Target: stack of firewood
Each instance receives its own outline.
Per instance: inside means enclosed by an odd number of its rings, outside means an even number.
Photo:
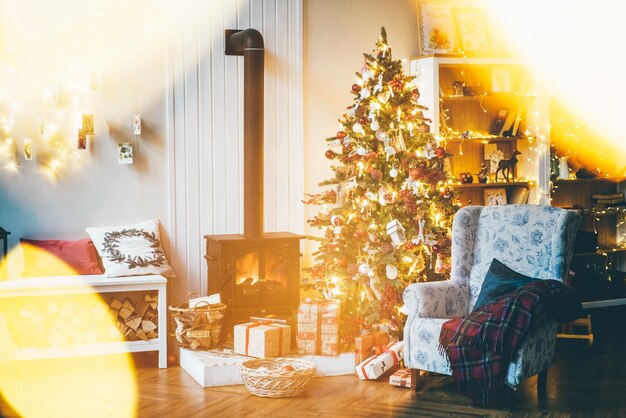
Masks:
[[[142,299],[134,303],[127,297],[123,302],[115,298],[111,298],[109,302],[109,306],[116,321],[116,327],[126,340],[130,341],[139,340],[147,341],[158,337],[157,296],[152,296],[147,293]]]

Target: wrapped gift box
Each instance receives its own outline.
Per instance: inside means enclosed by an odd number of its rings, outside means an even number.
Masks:
[[[360,363],[356,367],[356,372],[361,380],[373,380],[377,379],[387,372],[397,369],[399,362],[403,355],[403,341],[400,341],[389,344],[381,354],[372,356]]]
[[[308,355],[317,354],[329,356],[334,356],[339,354],[339,325],[340,305],[339,301],[332,300],[328,301],[313,300],[307,299],[300,304],[298,312],[298,335],[297,340],[299,353]]]
[[[393,373],[389,378],[389,383],[394,386],[410,388],[411,386],[411,370],[407,368],[402,368]]]
[[[370,332],[355,338],[355,366],[373,355],[376,355],[381,353],[389,342],[389,335],[385,332]]]
[[[197,351],[181,348],[180,353],[180,366],[198,382],[203,387],[212,387],[244,384],[239,370],[240,364],[244,361],[252,358],[235,354],[229,350],[221,350]]]
[[[266,321],[260,321],[258,322],[252,322],[236,325],[234,328],[234,349],[235,353],[246,356],[261,358],[271,358],[290,353],[291,326]]]
[[[389,381],[390,384],[399,387],[410,388],[412,383],[411,369],[407,368],[403,368],[398,370],[390,376]],[[428,371],[422,370],[416,370],[416,385],[419,386],[424,379],[428,376]]]

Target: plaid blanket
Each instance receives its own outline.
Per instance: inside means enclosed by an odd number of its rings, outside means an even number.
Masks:
[[[503,384],[509,364],[531,326],[540,318],[552,310],[553,300],[567,288],[560,282],[555,280],[539,280],[530,283],[463,317],[453,318],[443,324],[439,341],[440,349],[447,353],[452,371],[453,379],[458,382],[460,388],[473,396],[475,402],[484,403],[489,401],[490,394]]]

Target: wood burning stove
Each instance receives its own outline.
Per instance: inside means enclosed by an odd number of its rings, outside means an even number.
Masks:
[[[251,238],[240,235],[222,235],[206,236],[207,244],[207,261],[210,293],[221,293],[222,301],[229,307],[230,324],[247,321],[250,316],[265,313],[289,315],[297,308],[299,302],[300,274],[299,258],[300,260],[299,242],[301,236],[286,232],[266,233],[263,237]]]
[[[300,273],[300,258],[299,243],[301,236],[287,232],[263,233],[263,167],[263,155],[264,47],[262,35],[254,29],[240,30],[226,30],[226,55],[244,55],[244,234],[205,235],[207,243],[208,287],[209,293],[220,293],[222,300],[228,307],[225,324],[227,330],[231,330],[234,324],[247,321],[251,315],[270,314],[293,315],[297,309],[299,301]]]

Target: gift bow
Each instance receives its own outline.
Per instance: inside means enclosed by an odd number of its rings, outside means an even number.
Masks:
[[[283,327],[273,322],[269,321],[259,321],[251,324],[246,327],[245,344],[245,355],[248,356],[249,349],[250,335],[250,329],[265,325],[272,327],[278,327],[279,332],[278,345],[278,356],[282,355],[283,337]]]

